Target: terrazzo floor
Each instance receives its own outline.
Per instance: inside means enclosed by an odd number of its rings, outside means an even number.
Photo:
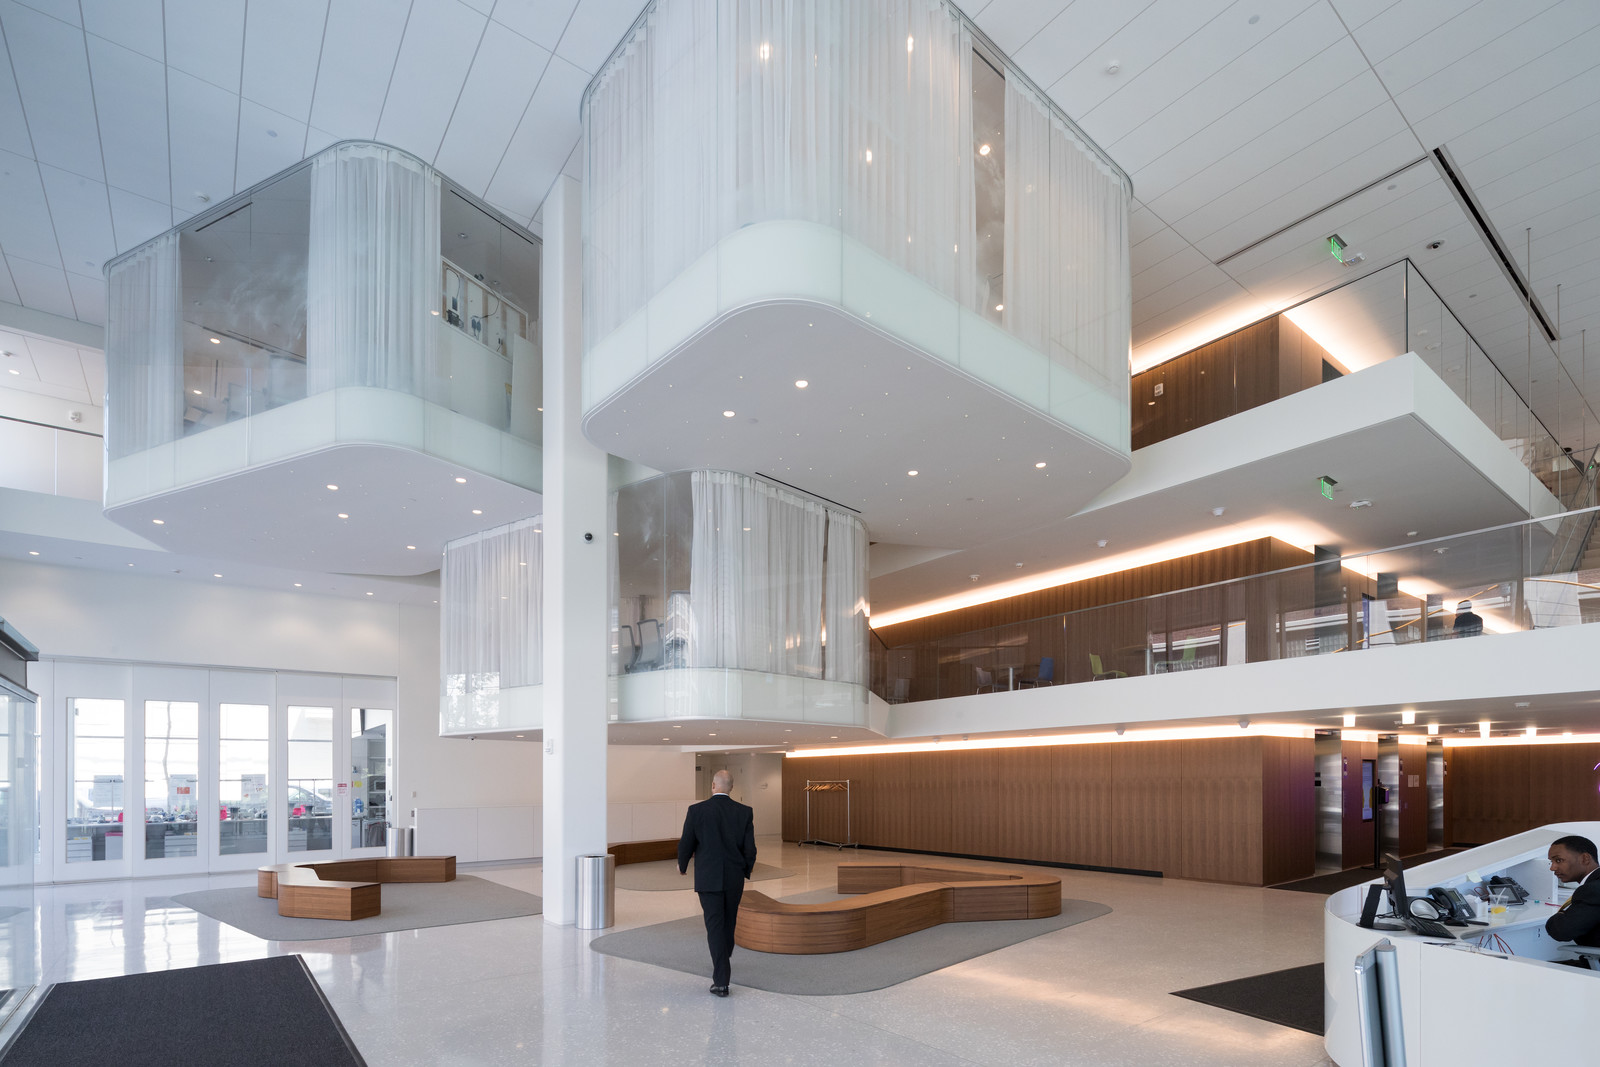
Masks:
[[[733,958],[733,996],[709,997],[707,980],[588,951],[593,932],[549,925],[539,916],[312,942],[269,942],[172,903],[173,893],[255,883],[253,874],[37,886],[38,925],[34,950],[45,984],[300,952],[370,1065],[610,1064],[907,1064],[1041,1064],[1307,1067],[1329,1063],[1316,1036],[1170,996],[1170,991],[1315,962],[1322,954],[1322,898],[1307,894],[1057,869],[1066,896],[1107,903],[1113,913],[875,992],[845,996],[792,996],[739,987],[739,951]],[[772,837],[758,840],[761,860],[795,873],[760,887],[774,897],[833,887],[836,864],[859,853],[785,844]],[[696,897],[682,892],[616,892],[616,930],[700,914]],[[470,868],[470,873],[539,894],[541,868],[531,865]]]

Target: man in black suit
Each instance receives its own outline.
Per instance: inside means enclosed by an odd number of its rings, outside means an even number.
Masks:
[[[713,777],[713,797],[689,807],[678,849],[679,874],[685,873],[690,859],[695,858],[694,886],[701,903],[713,967],[711,994],[724,997],[729,996],[730,964],[738,909],[745,880],[749,878],[755,864],[756,850],[753,829],[753,809],[730,798],[731,776],[727,770],[718,770]]]
[[[1573,835],[1560,838],[1551,844],[1547,854],[1551,870],[1560,882],[1579,882],[1578,886],[1565,904],[1546,923],[1546,932],[1556,941],[1571,941],[1586,947],[1600,947],[1600,878],[1594,874],[1600,867],[1594,842],[1584,837]]]

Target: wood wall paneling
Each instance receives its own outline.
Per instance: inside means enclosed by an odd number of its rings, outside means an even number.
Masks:
[[[1055,746],[1049,749],[1052,771],[1050,786],[1053,808],[1058,812],[1052,854],[1041,858],[1089,866],[1115,866],[1114,837],[1113,744]]]
[[[1398,841],[1401,856],[1410,856],[1426,851],[1428,804],[1426,770],[1427,747],[1418,745],[1399,745],[1400,763]]]
[[[1377,760],[1377,742],[1342,741],[1343,780],[1342,785],[1343,808],[1342,839],[1342,866],[1348,868],[1369,865],[1373,860],[1376,819],[1362,820],[1362,811],[1364,803],[1362,769],[1362,760]]]
[[[1314,779],[1315,741],[1303,739],[1266,737],[1260,739],[1262,749],[1261,808],[1262,823],[1261,884],[1272,885],[1314,875],[1316,860],[1316,820]]]

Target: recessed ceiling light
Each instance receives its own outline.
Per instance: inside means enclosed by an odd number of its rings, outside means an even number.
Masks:
[[[36,550],[29,550],[28,554],[33,556],[37,556],[41,554]]]
[[[465,484],[467,480],[466,477],[458,476],[454,479],[457,484]]]
[[[414,545],[409,545],[405,546],[408,550],[415,550],[416,546]]]
[[[748,527],[743,527],[743,531],[746,532],[750,532],[752,528]]]
[[[1105,539],[1097,540],[1097,547],[1104,548],[1108,545],[1109,541]]]
[[[435,316],[437,316],[441,313],[437,310],[431,310],[431,314]]]
[[[1040,461],[1035,464],[1036,469],[1042,469],[1047,466],[1046,462]]]
[[[1407,531],[1406,536],[1411,537],[1416,537],[1419,531],[1413,530]]]
[[[458,238],[463,240],[468,239],[468,234],[465,232],[458,232]]]
[[[521,739],[525,737],[525,735],[519,734],[514,736],[518,739]]]
[[[8,368],[9,373],[13,375],[20,375],[20,371],[14,368]]]
[[[194,395],[203,395],[201,390],[197,389],[192,390]]]
[[[714,732],[710,732],[708,736],[714,737],[718,735]]]
[[[214,344],[221,344],[221,339],[215,337],[210,338],[210,342]]]
[[[677,724],[673,724],[672,728],[677,729],[681,729],[681,725]]]
[[[1004,307],[1003,303],[995,305],[994,310],[999,311],[1003,311]]]
[[[830,735],[830,739],[838,739],[838,735]]]
[[[128,563],[127,566],[132,567],[135,565],[132,563]]]
[[[723,417],[728,418],[736,417],[736,412],[732,410],[724,410],[722,413]]]
[[[349,517],[348,513],[338,513],[338,518],[343,519],[348,519]]]
[[[337,484],[327,483],[326,488],[331,491],[337,491],[339,487]]]
[[[302,583],[296,582],[297,583],[293,583],[295,588],[300,588],[302,587]]]
[[[908,476],[913,477],[918,476],[919,471],[914,469],[912,470],[908,470],[907,473]]]
[[[794,382],[796,388],[803,389],[807,388],[809,385],[809,381],[805,379],[799,379]]]
[[[987,144],[982,144],[979,149],[980,156],[988,156],[991,151],[991,146]]]
[[[527,564],[526,561],[519,561],[519,565],[524,567],[528,565]]]
[[[1226,511],[1226,506],[1216,506],[1211,509],[1212,516],[1221,517]]]
[[[478,515],[482,515],[483,513],[481,509],[473,509],[471,514]]]
[[[373,596],[374,594],[373,592],[369,591],[364,594],[368,596]]]
[[[156,518],[151,520],[153,524],[161,525],[165,524],[163,519]]]
[[[215,578],[223,578],[222,574],[218,573],[214,573],[213,576]]]

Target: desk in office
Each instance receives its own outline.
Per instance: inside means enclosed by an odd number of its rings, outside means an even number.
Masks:
[[[1571,956],[1570,946],[1550,939],[1543,926],[1555,908],[1537,902],[1554,896],[1555,883],[1544,858],[1550,843],[1564,834],[1600,835],[1600,822],[1554,824],[1406,869],[1407,891],[1415,898],[1433,887],[1471,887],[1473,874],[1484,881],[1497,874],[1508,874],[1530,891],[1530,901],[1492,919],[1489,926],[1451,927],[1458,940],[1444,941],[1404,931],[1368,930],[1357,925],[1369,883],[1342,890],[1328,897],[1324,915],[1325,1050],[1339,1067],[1358,1067],[1362,1060],[1353,960],[1382,938],[1395,946],[1408,1067],[1455,1067],[1464,1062],[1527,1062],[1532,1042],[1600,1013],[1600,973],[1554,962]]]

